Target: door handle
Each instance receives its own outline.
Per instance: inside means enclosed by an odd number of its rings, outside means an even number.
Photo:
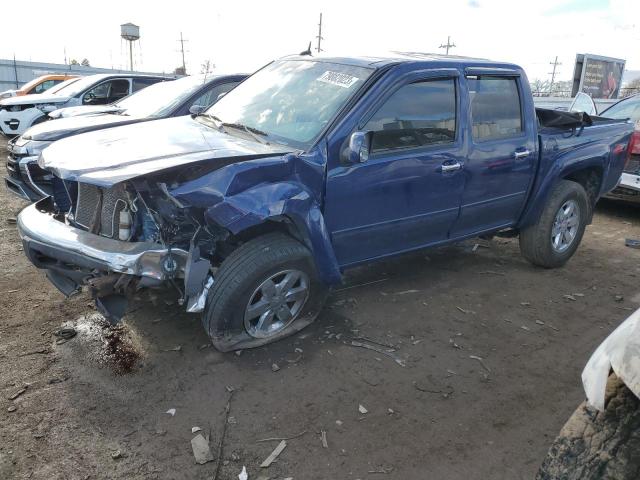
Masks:
[[[513,155],[516,160],[527,157],[532,153],[528,150],[524,150],[522,151],[515,151]]]
[[[462,167],[461,163],[457,162],[449,164],[443,164],[441,168],[442,173],[447,173],[455,171],[460,170]]]

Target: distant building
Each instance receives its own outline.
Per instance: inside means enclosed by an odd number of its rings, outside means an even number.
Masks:
[[[7,59],[0,59],[0,92],[11,89],[16,89],[35,78],[47,74],[59,74],[88,75],[99,73],[120,73],[129,72],[129,70],[124,70],[101,68],[86,66],[79,64],[73,64],[75,65],[36,62]],[[147,73],[157,75],[165,75],[165,72],[135,72],[138,73]]]

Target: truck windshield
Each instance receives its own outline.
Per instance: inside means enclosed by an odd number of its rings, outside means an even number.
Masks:
[[[303,149],[310,147],[326,125],[333,119],[341,107],[348,101],[371,74],[374,69],[312,60],[285,60],[272,63],[250,77],[208,109],[204,115],[214,119],[222,124],[241,128],[232,131],[253,131],[265,136],[266,140]]]

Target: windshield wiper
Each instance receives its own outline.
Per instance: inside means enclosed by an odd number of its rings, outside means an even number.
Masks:
[[[239,123],[222,123],[222,126],[225,127],[233,128],[242,130],[251,135],[258,143],[270,145],[270,142],[264,138],[270,136],[265,132],[260,130],[254,127],[252,127]]]

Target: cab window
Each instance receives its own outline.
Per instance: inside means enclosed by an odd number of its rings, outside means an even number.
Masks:
[[[239,82],[231,82],[214,86],[194,100],[190,106],[196,105],[206,107],[213,105],[217,101],[219,96],[233,89]]]
[[[474,140],[479,141],[497,140],[521,135],[523,128],[520,97],[516,78],[492,77],[475,77],[467,79],[471,102],[472,126],[472,135]]]
[[[395,92],[390,97],[366,124],[365,130],[372,132],[371,145],[372,153],[401,149],[412,148],[443,144],[453,143],[455,139],[456,125],[456,88],[454,79],[439,79],[418,82],[403,86]]]
[[[125,79],[114,79],[102,83],[92,88],[83,95],[83,104],[88,105],[104,105],[112,103],[123,98],[129,94],[129,80]]]

